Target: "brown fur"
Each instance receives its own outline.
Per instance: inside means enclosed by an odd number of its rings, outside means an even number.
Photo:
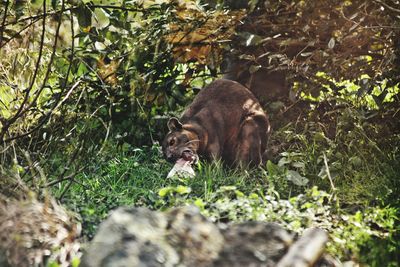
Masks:
[[[267,116],[262,109],[258,101],[250,91],[238,83],[230,80],[221,79],[215,81],[203,89],[199,93],[185,111],[180,120],[173,118],[167,123],[170,130],[163,142],[163,148],[164,154],[168,160],[175,161],[187,153],[203,156],[209,159],[221,159],[231,165],[259,165],[262,161],[262,155],[266,149],[266,145],[269,128],[269,124]]]

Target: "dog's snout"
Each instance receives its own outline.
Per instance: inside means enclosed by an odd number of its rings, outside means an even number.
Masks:
[[[175,161],[174,160],[174,156],[173,153],[172,153],[169,151],[168,150],[165,154],[166,159],[171,162]]]

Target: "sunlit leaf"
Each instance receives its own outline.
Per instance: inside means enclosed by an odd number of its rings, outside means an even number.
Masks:
[[[288,170],[287,173],[287,179],[295,184],[299,186],[304,186],[308,183],[308,179],[307,178],[302,176],[296,171],[292,170]]]

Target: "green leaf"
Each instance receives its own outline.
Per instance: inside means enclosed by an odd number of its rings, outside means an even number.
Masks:
[[[299,186],[304,186],[308,183],[308,179],[302,176],[296,171],[292,170],[288,170],[287,173],[287,179],[295,184]]]
[[[81,63],[79,63],[78,68],[76,72],[76,76],[79,77],[84,75],[84,74],[88,73],[88,70],[85,64]]]
[[[78,257],[74,257],[71,262],[71,266],[74,267],[78,267],[80,264],[80,258]]]
[[[177,193],[182,195],[183,194],[187,194],[191,192],[191,188],[190,187],[179,185],[181,186],[177,186],[175,190]]]
[[[318,176],[322,179],[324,179],[328,177],[327,172],[326,166],[324,166],[326,165],[322,166],[320,172],[319,171]]]
[[[221,186],[218,191],[221,192],[225,192],[234,191],[236,190],[236,186]]]
[[[53,9],[57,9],[56,8],[59,2],[59,0],[51,0],[51,5]]]
[[[243,198],[245,196],[244,193],[238,190],[235,190],[236,197],[239,198]]]
[[[203,200],[199,198],[197,198],[194,202],[194,203],[200,210],[204,210],[205,208],[205,204]]]
[[[171,187],[167,187],[160,189],[158,193],[158,194],[160,197],[164,197],[171,192]]]
[[[99,8],[101,9],[95,9],[94,12],[94,16],[95,26],[100,29],[102,29],[106,27],[110,24],[110,18],[109,20],[108,15],[103,9]]]
[[[294,162],[293,161],[292,166],[300,169],[304,169],[305,167],[305,163],[301,162]]]
[[[78,23],[80,27],[85,28],[91,26],[92,13],[90,9],[85,5],[81,4],[82,5],[79,5],[76,11],[75,10],[78,19]]]
[[[281,167],[291,162],[291,160],[285,157],[283,157],[279,160],[278,165],[280,167]]]
[[[266,165],[268,174],[271,175],[275,175],[279,173],[279,167],[273,163],[269,160],[268,160]]]
[[[51,261],[46,265],[49,267],[59,267],[60,266],[57,262],[53,261]]]

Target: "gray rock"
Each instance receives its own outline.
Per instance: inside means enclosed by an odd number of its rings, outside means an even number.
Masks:
[[[165,230],[168,224],[167,218],[159,212],[149,210],[145,208],[134,208],[122,207],[112,212],[109,218],[101,224],[97,233],[83,257],[81,266],[94,267],[102,266],[106,267],[139,266],[175,266],[179,260],[178,254],[165,240]]]
[[[71,266],[73,260],[81,257],[79,238],[81,230],[80,224],[76,220],[75,215],[66,210],[53,199],[49,197],[45,197],[45,202],[41,202],[36,199],[35,195],[30,193],[26,199],[7,199],[0,194],[0,267],[15,266],[21,267],[30,266],[46,266],[50,263],[56,264],[61,267]]]
[[[214,264],[214,266],[233,266],[275,266],[276,262],[284,255],[293,240],[290,234],[277,224],[273,223],[253,222],[246,222],[239,224],[230,226],[222,231],[225,241],[225,245],[218,260]]]
[[[233,225],[215,225],[202,216],[196,207],[182,207],[163,213],[156,211],[151,211],[145,208],[131,208],[123,207],[113,212],[108,219],[101,224],[95,237],[84,254],[81,265],[85,267],[156,266],[203,267],[207,266],[224,267],[246,266],[261,267],[275,266],[293,246],[294,237],[276,223],[249,222]],[[314,242],[320,251],[316,255],[316,261],[322,252],[326,239],[322,230],[313,230],[325,238]],[[298,244],[306,252],[308,248],[304,240]],[[323,266],[335,266],[324,261]],[[313,241],[313,235],[308,235],[309,240]],[[295,259],[299,259],[299,255],[295,253]]]
[[[217,226],[210,222],[203,216],[202,216],[197,208],[192,206],[172,210],[172,211],[167,214],[168,219],[167,242],[173,246],[180,256],[182,266],[210,266],[214,260],[216,260],[224,244],[224,239]]]

